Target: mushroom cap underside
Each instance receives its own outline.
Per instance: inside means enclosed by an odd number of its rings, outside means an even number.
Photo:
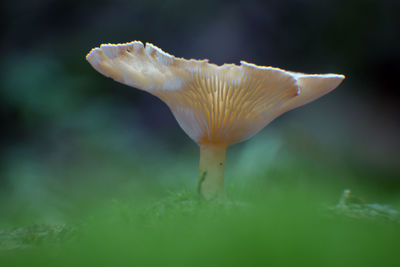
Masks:
[[[323,75],[295,73],[272,67],[264,67],[242,61],[240,65],[226,64],[220,66],[210,63],[206,60],[200,60],[177,58],[148,43],[144,46],[141,42],[135,41],[130,43],[120,44],[104,44],[97,48],[92,49],[87,58],[90,64],[98,71],[104,75],[124,84],[146,91],[158,97],[168,105],[183,130],[197,143],[214,143],[230,145],[247,139],[263,128],[276,117],[287,111],[305,104],[318,98],[336,88],[344,80],[344,75],[330,74]]]

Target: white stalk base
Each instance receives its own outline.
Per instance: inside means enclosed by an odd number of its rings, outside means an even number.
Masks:
[[[206,144],[200,144],[200,175],[199,179],[198,190],[201,196],[208,200],[215,198],[224,198],[224,175],[226,152],[226,145]]]

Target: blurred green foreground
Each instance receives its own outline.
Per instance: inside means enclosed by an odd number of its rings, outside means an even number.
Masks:
[[[330,173],[323,168],[316,168],[312,163],[305,160],[295,163],[288,157],[285,164],[259,168],[258,174],[253,172],[253,177],[242,177],[242,181],[234,177],[244,173],[228,171],[232,178],[228,179],[227,200],[223,202],[208,202],[200,200],[193,190],[182,190],[185,186],[175,184],[159,186],[155,183],[125,183],[125,190],[115,188],[100,179],[97,184],[81,184],[82,196],[72,187],[63,189],[71,192],[59,197],[60,203],[41,203],[42,210],[26,209],[13,211],[13,203],[9,202],[7,207],[2,206],[2,213],[10,216],[2,218],[0,236],[0,266],[298,266],[399,266],[400,224],[381,217],[367,217],[349,216],[331,210],[337,203],[344,185],[356,186],[359,195],[367,198],[366,202],[390,202],[393,209],[400,209],[400,200],[392,195],[382,193],[368,185],[360,186],[350,180],[328,179],[334,176],[347,175],[343,169]],[[148,173],[159,173],[156,168]],[[112,193],[105,194],[107,186]],[[247,156],[256,154],[253,149]],[[186,174],[192,172],[180,170]]]
[[[150,205],[133,201],[129,203],[115,201],[101,207],[101,211],[93,212],[82,218],[70,232],[64,229],[65,233],[57,238],[44,238],[40,236],[41,232],[26,233],[25,241],[29,246],[0,251],[1,266],[398,266],[398,254],[400,230],[398,224],[377,221],[349,220],[334,216],[315,203],[320,203],[321,198],[309,193],[307,195],[289,190],[290,196],[270,192],[269,196],[252,195],[246,202],[208,203],[199,201],[189,193],[176,193]]]

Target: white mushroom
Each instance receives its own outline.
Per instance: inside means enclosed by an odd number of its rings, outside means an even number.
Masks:
[[[224,182],[225,154],[227,147],[235,143],[248,139],[282,113],[310,102],[336,88],[345,77],[337,74],[311,75],[286,71],[278,68],[259,66],[242,61],[240,66],[232,64],[226,64],[219,66],[210,63],[206,60],[200,60],[177,58],[148,43],[144,46],[141,42],[135,41],[130,43],[120,44],[104,44],[97,48],[92,49],[86,58],[95,69],[104,75],[124,84],[146,91],[158,97],[168,105],[182,129],[200,146],[200,171],[199,190],[202,196],[208,199],[223,195]]]

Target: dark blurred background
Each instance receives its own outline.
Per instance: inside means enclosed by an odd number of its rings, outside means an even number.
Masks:
[[[233,147],[228,155],[228,177],[251,176],[261,180],[273,176],[276,166],[286,166],[296,172],[302,166],[309,168],[301,174],[308,178],[316,168],[327,176],[317,178],[324,184],[338,179],[345,187],[348,180],[360,185],[368,184],[382,191],[398,194],[400,187],[399,93],[400,57],[400,0],[294,0],[290,1],[274,0],[217,1],[157,0],[138,1],[118,0],[83,1],[45,0],[2,1],[0,21],[2,27],[1,58],[0,116],[3,128],[0,132],[0,192],[4,201],[19,203],[20,210],[41,210],[44,205],[63,206],[63,199],[83,197],[87,201],[91,193],[105,195],[121,192],[132,193],[131,189],[144,183],[147,190],[155,190],[176,183],[195,187],[197,175],[198,148],[182,131],[166,106],[153,96],[117,83],[97,73],[85,60],[86,53],[102,43],[119,43],[137,40],[154,43],[165,51],[180,57],[201,59],[207,58],[214,63],[238,63],[243,60],[260,65],[273,66],[304,73],[337,73],[346,75],[346,80],[339,88],[315,102],[290,112],[274,121],[253,139]]]

